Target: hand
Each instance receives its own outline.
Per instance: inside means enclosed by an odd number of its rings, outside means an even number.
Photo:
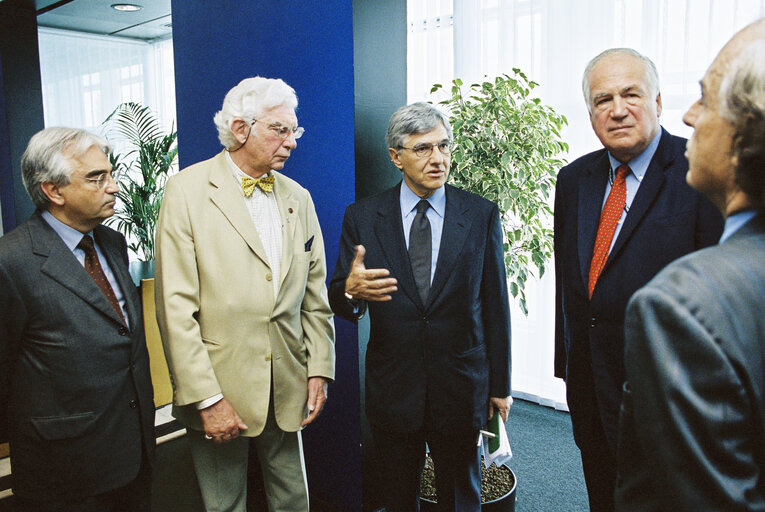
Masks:
[[[490,397],[489,412],[489,420],[491,420],[494,414],[494,410],[497,409],[499,412],[503,422],[506,422],[508,415],[513,403],[513,398],[510,396],[504,398],[494,397]]]
[[[216,443],[225,443],[239,436],[239,432],[248,428],[243,422],[236,412],[227,400],[224,398],[214,404],[206,408],[199,411],[203,424],[205,434],[209,437]]]
[[[327,390],[329,385],[324,377],[311,377],[308,381],[308,395],[307,408],[309,412],[308,417],[301,422],[301,426],[306,426],[315,420],[321,412],[328,397]]]
[[[345,292],[351,295],[354,299],[370,301],[390,301],[392,298],[390,294],[397,291],[397,279],[388,277],[390,273],[387,269],[366,269],[364,263],[365,249],[363,245],[358,245],[355,249],[355,255],[351,265],[351,269],[345,283]]]

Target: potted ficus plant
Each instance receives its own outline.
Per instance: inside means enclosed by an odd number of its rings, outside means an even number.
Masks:
[[[556,173],[565,162],[558,156],[568,151],[568,145],[561,140],[560,130],[568,121],[531,94],[538,84],[529,80],[523,72],[514,67],[512,75],[502,75],[463,90],[463,81],[455,78],[451,85],[451,96],[441,102],[449,111],[454,134],[455,147],[453,151],[449,181],[457,187],[474,192],[498,204],[501,213],[505,237],[505,262],[508,275],[510,292],[517,298],[522,312],[527,313],[525,283],[535,267],[540,278],[552,253],[553,241],[550,198],[555,186]],[[440,83],[431,88],[432,94],[443,87]]]
[[[174,129],[167,133],[163,131],[156,115],[146,106],[131,101],[119,105],[107,118],[104,123],[108,139],[124,144],[127,149],[121,153],[113,152],[109,156],[113,169],[121,171],[120,190],[117,195],[118,203],[114,216],[106,221],[126,236],[129,250],[138,261],[131,262],[131,273],[137,284],[141,278],[153,277],[154,243],[154,233],[166,181],[170,173],[177,168],[177,133]]]

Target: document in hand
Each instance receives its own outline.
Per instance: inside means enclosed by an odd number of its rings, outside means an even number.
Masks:
[[[496,463],[498,466],[507,463],[512,457],[512,452],[507,434],[506,427],[499,413],[496,410],[486,429],[493,434],[493,437],[488,437],[482,442],[484,459],[484,467],[490,466],[492,462]]]

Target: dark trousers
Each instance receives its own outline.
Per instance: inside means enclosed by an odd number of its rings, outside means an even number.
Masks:
[[[567,383],[567,399],[571,417],[575,441],[580,450],[585,480],[591,512],[613,512],[615,508],[614,503],[614,495],[616,479],[616,459],[606,436],[596,399],[592,379],[586,379],[575,384],[571,382]]]
[[[51,501],[41,501],[17,496],[13,496],[15,511],[21,512],[151,512],[151,470],[145,459],[135,479],[124,486],[98,495],[81,498]]]
[[[374,427],[371,428],[380,469],[378,473],[381,480],[386,512],[404,512],[419,511],[420,482],[424,464],[426,442],[433,459],[438,497],[438,509],[443,511],[480,512],[480,454],[476,445],[478,433],[447,434],[434,432],[426,419],[426,425],[418,431],[411,433],[398,433]]]

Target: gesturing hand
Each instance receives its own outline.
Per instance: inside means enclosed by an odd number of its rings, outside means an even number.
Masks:
[[[199,411],[201,417],[203,422],[204,431],[207,437],[212,439],[215,443],[224,443],[230,441],[238,436],[240,431],[248,428],[243,422],[236,412],[227,400],[224,398],[214,404],[206,408]]]
[[[390,273],[387,269],[367,269],[364,264],[365,249],[363,245],[358,245],[355,249],[355,255],[351,265],[350,272],[345,283],[345,292],[351,295],[354,299],[370,301],[388,301],[392,299],[390,294],[397,291],[397,279],[389,277]]]

